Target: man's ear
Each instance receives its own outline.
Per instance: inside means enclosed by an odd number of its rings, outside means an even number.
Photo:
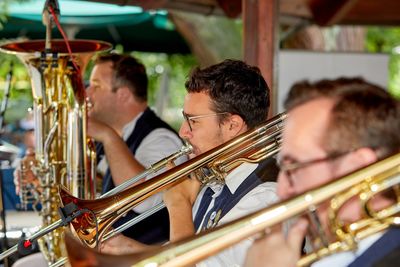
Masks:
[[[229,136],[232,138],[243,132],[247,129],[246,125],[243,119],[238,115],[231,115],[229,119],[226,121],[226,125]]]
[[[343,175],[357,170],[365,167],[377,161],[378,158],[374,150],[370,148],[364,147],[363,147],[349,153],[344,156],[343,155],[343,160],[339,161],[340,163],[334,169],[335,176],[339,177]]]
[[[119,88],[118,89],[116,92],[117,97],[119,102],[122,103],[126,102],[128,100],[132,97],[132,93],[130,91],[128,87],[124,86]]]

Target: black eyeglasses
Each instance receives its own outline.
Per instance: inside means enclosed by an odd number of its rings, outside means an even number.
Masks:
[[[289,179],[291,181],[293,180],[293,176],[294,172],[300,169],[308,167],[315,164],[333,160],[337,159],[350,153],[354,151],[350,151],[337,153],[333,153],[325,157],[304,162],[298,162],[290,163],[286,164],[277,162],[279,167],[280,167],[280,171],[284,172],[285,174]]]
[[[224,112],[214,113],[206,114],[202,115],[190,116],[183,111],[182,110],[182,114],[184,118],[188,124],[190,131],[193,131],[192,124],[194,119],[204,118],[214,116],[226,114],[228,114],[228,112]]]

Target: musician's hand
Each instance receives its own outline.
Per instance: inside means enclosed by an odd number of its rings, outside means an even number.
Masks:
[[[287,239],[281,231],[271,232],[264,237],[256,240],[248,251],[246,259],[245,267],[295,267],[298,260],[299,260],[303,241],[305,236],[308,224],[306,219],[301,219],[295,223],[289,232]]]
[[[147,250],[151,248],[153,246],[149,246],[127,237],[121,234],[119,234],[101,243],[100,248],[101,253],[105,253],[117,255],[135,253],[139,253]]]
[[[195,234],[195,230],[192,218],[192,207],[195,201],[199,191],[200,187],[200,183],[195,179],[186,179],[179,184],[168,190],[164,194],[164,203],[165,203],[169,213],[170,225],[170,241],[175,242],[184,238],[191,236]]]
[[[35,175],[32,169],[25,170],[24,173],[24,177],[21,177],[21,165],[23,161],[29,161],[28,157],[30,157],[32,161],[34,158],[34,151],[30,149],[26,151],[26,155],[19,164],[19,166],[14,170],[13,175],[14,179],[13,180],[15,187],[16,194],[19,195],[20,191],[20,188],[29,185],[27,184],[32,184],[33,188],[35,188],[39,193],[42,190],[40,186],[40,183],[38,179]],[[29,167],[29,164],[25,164],[28,165]]]
[[[15,191],[17,195],[19,195],[21,187],[26,186],[29,184],[31,184],[33,188],[41,194],[42,188],[38,179],[33,173],[34,172],[30,171],[25,172],[25,176],[21,179],[21,173],[20,169],[16,168],[13,174],[14,178],[13,180],[15,187]],[[21,180],[21,185],[20,183]]]
[[[110,137],[114,137],[114,136],[119,138],[118,134],[110,127],[107,125],[93,118],[89,118],[88,120],[87,135],[93,138],[97,141],[103,143],[107,141]]]
[[[186,204],[192,207],[196,199],[200,189],[201,183],[197,179],[193,178],[189,178],[184,180],[184,181],[166,191],[163,196],[164,202],[168,209],[181,206]]]

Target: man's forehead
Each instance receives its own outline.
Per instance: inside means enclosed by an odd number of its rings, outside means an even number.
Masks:
[[[287,121],[286,119],[283,136],[282,153],[284,157],[289,156],[296,157],[297,154],[316,152],[321,153],[322,149],[321,145],[323,141],[324,134],[329,124],[330,112],[335,101],[325,98],[323,99],[316,99],[303,104],[289,111]]]
[[[323,97],[319,97],[303,103],[295,107],[291,110],[290,109],[289,114],[299,114],[303,115],[305,113],[314,113],[314,111],[324,112],[329,113],[336,101],[334,98]]]
[[[195,92],[193,93],[188,93],[185,97],[184,103],[185,109],[191,110],[195,110],[200,109],[209,110],[211,105],[211,100],[208,94],[201,92]]]

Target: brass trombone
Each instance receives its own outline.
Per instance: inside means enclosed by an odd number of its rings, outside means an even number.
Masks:
[[[126,212],[146,198],[162,190],[167,189],[178,183],[184,179],[192,172],[198,173],[197,177],[200,179],[203,184],[215,179],[223,182],[224,176],[231,170],[243,162],[257,163],[276,154],[280,147],[283,122],[287,115],[285,113],[281,113],[254,129],[240,135],[226,143],[219,146],[152,179],[146,182],[115,195],[99,200],[92,201],[80,200],[67,195],[65,191],[60,192],[63,204],[67,204],[73,202],[77,204],[80,209],[88,209],[95,215],[78,218],[72,223],[72,231],[80,238],[82,242],[91,247],[96,247],[98,241],[104,241],[156,212],[166,206],[162,203],[154,207],[125,224],[115,229],[109,228],[113,223]],[[67,262],[65,258],[50,266],[55,267],[61,266]],[[204,168],[208,168],[206,172],[200,171]],[[122,190],[118,187],[116,191],[120,192]]]
[[[270,227],[294,217],[312,212],[323,202],[330,201],[330,232],[337,238],[329,244],[321,245],[309,254],[300,259],[297,266],[305,266],[325,256],[338,252],[355,249],[359,240],[386,229],[392,225],[400,225],[400,153],[399,153],[322,186],[244,217],[222,226],[170,245],[143,253],[128,255],[106,255],[86,247],[78,250],[70,237],[67,241],[67,248],[71,266],[106,266],[111,265],[116,266],[175,266],[187,266],[193,264],[243,240],[259,233],[263,233]],[[360,199],[361,207],[365,212],[364,218],[345,226],[338,218],[337,213],[341,206],[355,195]],[[373,210],[369,204],[370,200],[380,193],[386,192],[392,189],[396,198],[395,203],[391,206],[386,207],[381,210]]]
[[[102,198],[114,195],[133,185],[137,182],[146,177],[159,171],[163,168],[169,163],[174,161],[180,157],[185,155],[189,155],[193,149],[189,143],[185,142],[184,146],[182,146],[180,150],[168,156],[153,164],[143,172],[129,179],[123,183],[111,190],[100,196]],[[139,222],[159,211],[165,207],[164,203],[159,203],[159,204],[147,210],[131,220],[127,222],[116,228],[110,229],[104,237],[102,241],[105,241],[119,233],[120,233]],[[57,267],[64,266],[67,262],[67,258],[63,257],[55,263],[50,265],[50,267]]]
[[[175,160],[184,155],[190,154],[192,150],[192,146],[190,144],[186,143],[180,150],[168,156],[153,164],[143,172],[133,177],[106,193],[100,196],[100,198],[106,197],[117,193],[125,189],[134,184],[140,180],[151,174],[153,174],[165,167],[167,163]],[[150,216],[154,213],[163,208],[164,207],[159,205],[147,211],[134,218],[132,221],[129,221],[115,229],[114,229],[106,234],[108,235],[104,238],[110,238],[114,235],[120,233],[131,226],[146,218]],[[50,225],[40,229],[30,237],[31,240],[35,240],[51,231],[60,227],[62,223],[61,218]],[[18,244],[5,251],[0,254],[0,260],[1,260],[17,252],[18,248]],[[56,262],[50,265],[52,267],[63,266],[66,262],[66,257],[62,257]]]
[[[127,212],[148,197],[161,191],[169,188],[184,180],[191,172],[204,168],[208,169],[207,175],[203,174],[200,179],[202,183],[206,183],[212,180],[218,180],[223,182],[224,175],[241,163],[246,162],[259,162],[266,158],[276,154],[279,149],[281,140],[282,123],[287,115],[283,113],[276,116],[262,125],[254,129],[250,130],[223,144],[151,179],[136,186],[123,191],[118,194],[96,200],[84,200],[71,196],[66,190],[60,189],[61,204],[65,206],[73,202],[79,210],[86,210],[91,211],[82,216],[78,217],[71,222],[71,227],[72,231],[83,243],[92,248],[96,247],[106,234],[112,224]]]

